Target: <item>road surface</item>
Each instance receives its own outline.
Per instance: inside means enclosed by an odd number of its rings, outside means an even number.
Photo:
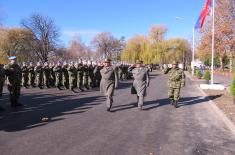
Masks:
[[[23,109],[11,110],[6,94],[0,101],[1,105],[6,106],[6,111],[0,113],[0,145],[1,155],[104,155],[203,155],[235,155],[235,138],[233,134],[226,126],[222,120],[212,109],[208,101],[192,83],[191,81],[187,80],[187,85],[182,91],[182,98],[180,102],[180,108],[176,109],[168,103],[166,85],[167,79],[167,75],[152,75],[150,86],[148,89],[143,111],[138,111],[136,105],[136,97],[130,94],[131,81],[121,82],[119,89],[115,91],[114,104],[111,113],[105,111],[104,97],[100,94],[98,90],[90,92],[84,92],[78,95],[66,90],[61,91],[54,89],[47,89],[41,90],[37,88],[33,89],[22,89],[21,103],[26,105]],[[41,121],[42,117],[50,118],[46,123]]]

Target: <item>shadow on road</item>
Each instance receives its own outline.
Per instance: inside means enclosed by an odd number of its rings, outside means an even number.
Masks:
[[[181,98],[179,103],[179,107],[187,106],[196,104],[205,103],[209,101],[209,100],[213,100],[219,97],[221,97],[221,95],[214,95],[216,96],[201,97],[203,96],[191,97],[185,97]],[[145,101],[144,104],[143,110],[147,111],[150,110],[161,107],[162,106],[169,105],[170,103],[170,101],[167,97],[166,99],[162,99],[150,101]],[[134,108],[137,108],[137,101],[136,103],[132,103],[119,105],[113,107],[112,110],[114,112],[126,110]]]
[[[12,132],[29,129],[45,125],[52,122],[53,122],[65,119],[62,116],[73,114],[77,114],[85,112],[94,106],[101,104],[104,100],[104,97],[100,96],[78,97],[74,95],[66,95],[58,93],[52,94],[41,94],[37,95],[33,94],[25,94],[22,97],[21,102],[27,106],[15,110],[11,110],[8,106],[6,111],[0,113],[0,129],[8,132]],[[43,122],[42,119],[44,117],[50,120]]]

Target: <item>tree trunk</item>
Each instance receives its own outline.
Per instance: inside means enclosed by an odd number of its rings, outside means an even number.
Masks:
[[[231,74],[233,70],[233,55],[231,51],[230,52],[229,63],[229,68]]]
[[[220,59],[220,69],[224,71],[224,66],[223,57],[218,58]]]

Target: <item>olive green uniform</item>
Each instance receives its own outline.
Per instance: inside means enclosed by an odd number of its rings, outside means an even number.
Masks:
[[[70,83],[69,81],[70,85],[70,90],[75,90],[73,89],[77,87],[77,68],[73,65],[72,64],[69,68],[69,77]]]
[[[19,65],[17,64],[9,64],[5,66],[5,71],[7,78],[7,83],[8,89],[10,93],[10,98],[11,106],[14,107],[20,104],[18,102],[20,96],[20,92],[22,80],[22,71]]]
[[[51,79],[50,81],[51,77],[51,71],[49,67],[50,66],[44,66],[43,71],[44,78],[43,82],[44,80],[44,85],[48,88],[50,88],[50,83]]]
[[[43,87],[43,67],[41,66],[36,66],[35,68],[36,78],[36,82],[38,87],[42,89]]]
[[[69,76],[68,69],[68,65],[63,65],[63,69],[62,67],[63,73],[63,79],[64,87],[67,89],[69,89]]]
[[[77,65],[77,69],[78,73],[77,71],[78,75],[78,80],[77,85],[78,83],[78,88],[81,89],[83,88],[83,82],[84,72],[84,68],[82,64],[80,63]]]
[[[35,69],[34,71],[35,67],[34,66],[30,66],[29,69],[29,82],[32,87],[36,86],[35,85],[35,76],[36,78]]]
[[[0,96],[2,96],[3,92],[3,88],[5,80],[5,70],[3,66],[4,65],[0,65]]]
[[[63,87],[62,81],[63,83],[63,73],[62,66],[58,65],[59,66],[54,67],[54,71],[56,76],[56,87],[60,89],[61,89],[62,85]]]
[[[22,69],[22,76],[23,80],[22,83],[23,87],[28,87],[29,77],[29,70],[27,66],[23,66]]]

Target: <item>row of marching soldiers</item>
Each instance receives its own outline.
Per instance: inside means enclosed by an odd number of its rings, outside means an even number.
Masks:
[[[101,79],[100,71],[102,68],[102,64],[100,63],[97,64],[96,62],[86,61],[79,60],[79,62],[69,62],[71,63],[64,62],[50,63],[46,62],[43,64],[39,62],[38,62],[36,66],[32,63],[29,64],[29,66],[25,63],[23,63],[22,70],[22,83],[23,87],[27,88],[31,86],[34,87],[38,87],[41,89],[45,88],[56,87],[61,90],[64,89],[69,89],[75,92],[76,92],[77,87],[81,91],[87,90],[96,87],[98,87]]]
[[[78,92],[74,89],[78,89],[81,91],[88,90],[97,87],[99,87],[101,79],[100,71],[103,67],[102,63],[100,63],[89,61],[84,61],[80,60],[77,62],[69,62],[71,63],[64,62],[50,63],[46,62],[42,65],[39,61],[35,67],[32,62],[28,64],[24,62],[22,65],[22,83],[23,87],[27,88],[32,87],[38,87],[41,89],[46,88],[57,87],[59,90],[68,89],[72,90],[74,92]],[[119,68],[119,76],[121,80],[127,79],[128,77],[127,71],[129,66],[120,64]]]

